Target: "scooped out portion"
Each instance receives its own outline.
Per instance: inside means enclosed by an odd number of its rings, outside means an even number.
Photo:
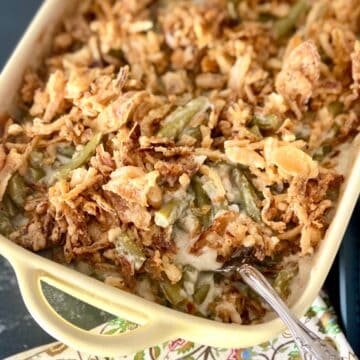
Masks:
[[[108,284],[185,312],[221,321],[245,324],[260,322],[268,310],[259,298],[238,277],[226,278],[212,272],[233,259],[254,265],[268,278],[284,299],[290,297],[299,271],[299,262],[314,253],[330,223],[344,175],[339,171],[338,156],[345,143],[350,143],[359,131],[360,43],[356,35],[360,33],[360,3],[356,1],[241,1],[88,0],[79,2],[76,11],[64,19],[52,41],[51,51],[38,68],[27,70],[20,91],[17,117],[8,117],[1,135],[0,156],[0,233],[26,248],[73,267]]]

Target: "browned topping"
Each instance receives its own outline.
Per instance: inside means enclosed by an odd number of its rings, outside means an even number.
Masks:
[[[88,0],[80,3],[74,14],[64,20],[52,43],[52,50],[39,69],[31,69],[25,74],[19,103],[23,116],[5,119],[0,148],[0,232],[32,251],[51,250],[56,261],[71,263],[111,285],[193,313],[200,312],[209,317],[227,322],[246,323],[259,320],[266,313],[262,303],[248,295],[246,288],[237,288],[224,279],[215,281],[201,270],[213,270],[234,256],[258,264],[267,276],[274,276],[284,265],[283,259],[289,255],[305,256],[315,251],[329,224],[343,175],[335,171],[341,144],[352,140],[359,130],[360,45],[356,38],[359,33],[360,6],[356,0],[314,1],[304,6],[299,14],[292,14],[296,1],[234,1]]]

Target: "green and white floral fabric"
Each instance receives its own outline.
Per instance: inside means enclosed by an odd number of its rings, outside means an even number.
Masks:
[[[112,359],[105,359],[92,355],[87,355],[73,350],[62,344],[58,343],[53,344],[7,359],[11,360],[129,360],[219,360],[294,360],[301,359],[296,346],[289,333],[285,332],[280,336],[270,341],[251,348],[241,349],[230,349],[214,348],[197,344],[181,339],[176,339],[150,348],[127,357],[120,357]],[[339,326],[334,311],[328,303],[326,297],[319,297],[310,308],[302,320],[309,328],[334,345],[338,350],[342,359],[347,360],[357,359],[346,340],[346,339]],[[122,319],[115,319],[96,329],[94,331],[99,333],[111,335],[133,330],[137,325]]]

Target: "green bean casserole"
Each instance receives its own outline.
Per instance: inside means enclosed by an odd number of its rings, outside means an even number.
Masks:
[[[77,2],[76,10],[66,16],[53,37],[50,50],[40,66],[27,69],[19,95],[17,114],[3,118],[0,151],[0,233],[22,246],[97,278],[108,284],[182,311],[220,321],[247,324],[261,321],[267,311],[266,305],[237,277],[227,278],[213,274],[215,270],[234,260],[256,266],[271,282],[284,299],[288,298],[299,271],[299,262],[313,254],[329,225],[344,176],[338,161],[342,148],[352,142],[359,130],[360,100],[360,2],[356,0],[83,0]]]

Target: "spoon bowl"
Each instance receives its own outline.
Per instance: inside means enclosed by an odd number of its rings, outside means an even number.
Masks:
[[[246,264],[236,264],[232,262],[230,265],[226,265],[222,268],[215,271],[217,273],[227,276],[236,272],[240,275],[245,283],[253,290],[262,297],[265,302],[273,309],[287,326],[292,335],[295,342],[301,354],[303,359],[310,360],[310,359],[319,360],[340,360],[340,357],[337,351],[328,343],[320,338],[310,330],[295,317],[281,298],[264,276],[253,266]]]

